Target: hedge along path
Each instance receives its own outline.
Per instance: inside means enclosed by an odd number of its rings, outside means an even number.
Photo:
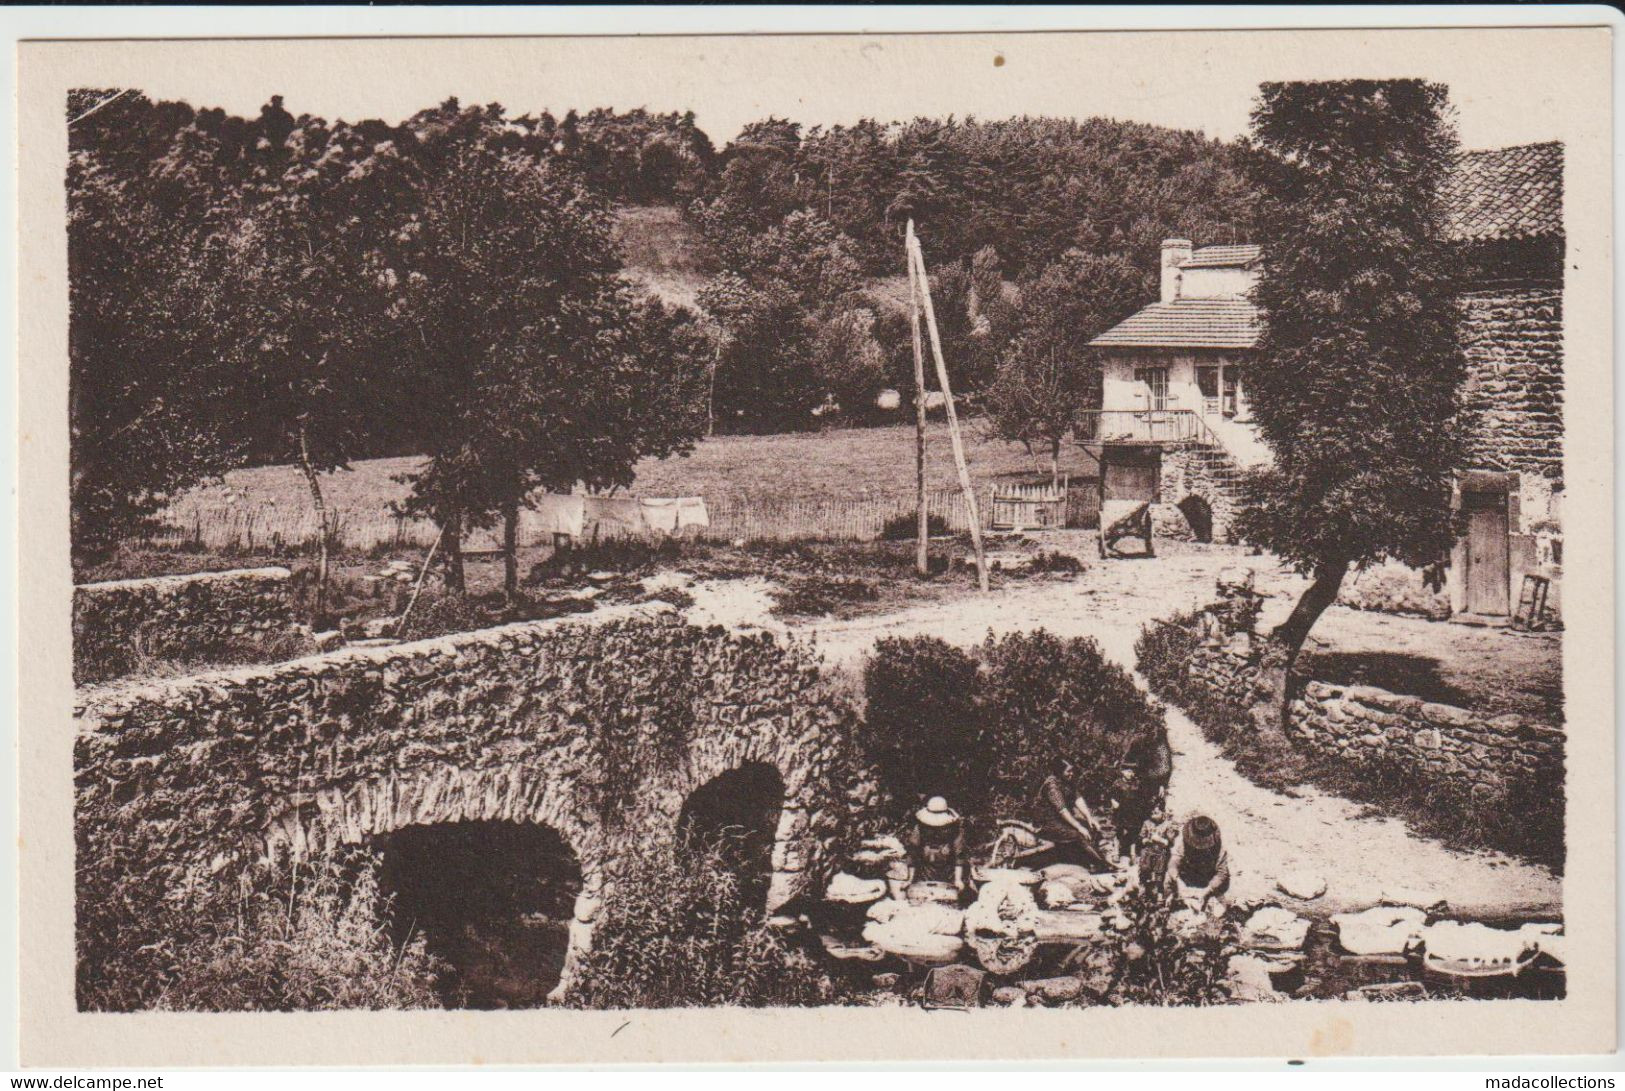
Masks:
[[[1474,916],[1546,915],[1562,911],[1562,883],[1548,869],[1496,853],[1457,851],[1411,832],[1400,820],[1373,815],[1367,807],[1305,785],[1290,796],[1252,783],[1180,709],[1166,710],[1168,737],[1176,758],[1168,798],[1176,818],[1203,812],[1218,821],[1231,855],[1234,894],[1238,899],[1273,898],[1317,914],[1365,908],[1387,896],[1428,905],[1444,899],[1457,911]],[[828,664],[856,665],[881,636],[931,635],[968,648],[988,636],[1042,627],[1062,637],[1093,637],[1110,659],[1134,673],[1134,644],[1143,625],[1209,600],[1219,569],[1243,564],[1256,567],[1260,587],[1283,581],[1273,562],[1215,552],[1170,555],[1153,563],[1092,565],[1075,580],[1008,589],[993,596],[916,607],[893,614],[810,626]],[[1275,890],[1276,879],[1294,871],[1313,872],[1327,880],[1327,894],[1311,903],[1294,902]]]

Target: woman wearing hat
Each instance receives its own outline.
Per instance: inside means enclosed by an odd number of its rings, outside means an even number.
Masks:
[[[1170,890],[1191,910],[1221,917],[1225,908],[1223,897],[1230,883],[1230,869],[1219,828],[1214,820],[1204,815],[1195,815],[1184,824],[1175,840],[1169,860],[1167,879]]]
[[[965,861],[963,821],[942,796],[934,796],[921,808],[915,812],[913,824],[904,839],[914,868],[913,880],[952,883],[959,891],[965,888]]]

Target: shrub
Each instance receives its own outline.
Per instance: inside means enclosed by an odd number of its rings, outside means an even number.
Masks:
[[[787,585],[773,591],[774,603],[772,613],[781,616],[800,616],[813,617],[833,614],[849,603],[879,601],[879,591],[872,582],[856,577],[815,575],[793,577]]]
[[[425,593],[419,598],[398,634],[403,640],[419,640],[478,629],[496,623],[490,613],[469,596],[446,593],[433,594]]]
[[[1129,744],[1143,733],[1164,731],[1160,710],[1147,700],[1126,671],[1108,660],[1093,639],[1062,639],[1044,630],[989,637],[977,654],[986,671],[981,690],[987,751],[991,754],[989,785],[992,804],[1002,808],[1025,806],[1059,757],[1075,766],[1090,803],[1104,802]]]
[[[868,712],[860,742],[861,755],[876,767],[883,790],[905,802],[940,793],[962,808],[978,804],[985,798],[990,754],[987,750],[980,704],[981,679],[977,664],[968,654],[933,636],[879,639],[863,673]]]
[[[917,514],[912,512],[903,512],[889,518],[884,522],[880,534],[881,539],[887,541],[907,541],[916,539],[918,531],[918,521]],[[931,512],[927,517],[927,536],[944,536],[950,532],[945,516]]]
[[[1187,689],[1188,676],[1187,670],[1197,645],[1195,613],[1186,611],[1166,620],[1155,620],[1143,627],[1135,645],[1137,668],[1150,684],[1153,691],[1177,700],[1183,699]]]
[[[651,571],[663,564],[673,564],[691,555],[704,553],[704,546],[672,538],[648,539],[632,537],[614,537],[598,541],[573,544],[557,549],[547,558],[533,566],[526,580],[531,586],[558,580],[570,580],[591,572],[606,571],[621,573],[638,573]]]
[[[1075,574],[1085,571],[1085,565],[1073,554],[1052,550],[1043,550],[1031,557],[1026,566],[1026,571],[1031,574],[1053,573],[1058,574]]]
[[[702,844],[682,847],[675,855],[652,853],[627,859],[617,872],[595,927],[592,947],[582,960],[566,1001],[573,1007],[603,1009],[727,1006],[777,1007],[828,1004],[839,999],[835,984],[806,951],[791,946],[767,926],[765,910],[745,897],[746,885],[725,865],[719,846]]]
[[[78,997],[82,1008],[96,1010],[283,1011],[428,1008],[441,1006],[435,987],[447,967],[425,951],[422,936],[412,936],[398,947],[389,940],[392,903],[378,891],[375,854],[351,849],[288,865],[266,865],[244,880],[239,891],[213,886],[164,905],[164,921],[152,922],[155,942],[130,952],[128,943],[101,946],[81,935]]]
[[[1236,925],[1228,919],[1206,922],[1193,929],[1176,927],[1173,918],[1177,906],[1159,891],[1141,890],[1130,892],[1118,906],[1128,919],[1127,927],[1107,933],[1104,945],[1112,973],[1104,1000],[1112,1005],[1209,1005],[1227,1002],[1231,997],[1227,981],[1229,957],[1238,950]]]
[[[1130,742],[1145,732],[1163,732],[1161,711],[1144,697],[1127,672],[1108,660],[1093,640],[1060,638],[1040,630],[988,639],[972,656],[933,637],[891,638],[879,641],[864,673],[868,710],[861,748],[877,768],[884,788],[903,801],[941,793],[962,809],[1018,811],[1025,808],[1059,757],[1076,767],[1091,802],[1103,802]]]

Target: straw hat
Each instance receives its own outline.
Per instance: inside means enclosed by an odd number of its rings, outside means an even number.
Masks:
[[[948,805],[945,799],[939,795],[930,798],[924,807],[916,812],[916,819],[923,825],[938,827],[949,825],[958,821],[959,817]]]

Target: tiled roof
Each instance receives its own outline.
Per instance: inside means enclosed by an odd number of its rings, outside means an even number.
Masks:
[[[1256,346],[1260,332],[1256,308],[1243,299],[1181,299],[1173,302],[1152,304],[1093,340],[1090,344],[1095,347],[1128,347],[1248,349]]]
[[[1457,169],[1445,182],[1442,191],[1447,220],[1446,231],[1452,240],[1465,241],[1535,237],[1562,233],[1563,145],[1557,141],[1467,152],[1459,157]]]
[[[1179,264],[1181,269],[1220,267],[1243,267],[1251,265],[1261,257],[1262,247],[1257,245],[1222,245],[1205,247],[1194,251],[1191,257]]]

